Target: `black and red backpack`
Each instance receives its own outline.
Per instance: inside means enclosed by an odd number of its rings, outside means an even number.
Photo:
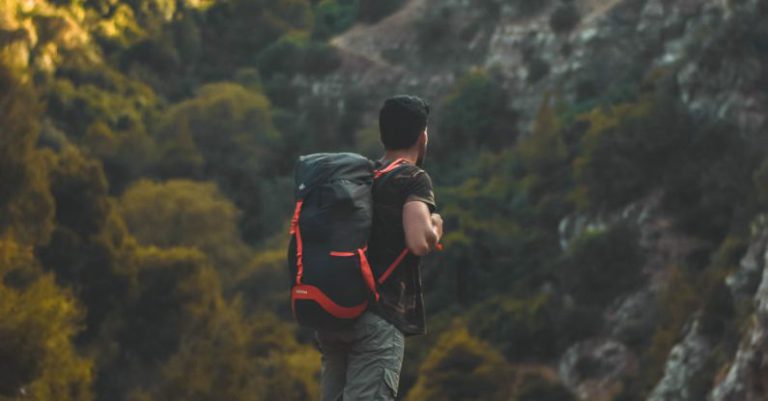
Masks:
[[[341,329],[350,325],[367,309],[370,303],[378,301],[377,283],[382,284],[407,254],[407,249],[386,269],[376,277],[368,262],[366,254],[373,216],[372,186],[374,181],[392,171],[406,161],[399,159],[380,170],[374,170],[374,162],[363,156],[352,153],[319,153],[299,157],[295,167],[295,192],[296,204],[290,231],[292,235],[288,255],[289,271],[292,279],[291,302],[293,315],[301,325],[323,330]]]

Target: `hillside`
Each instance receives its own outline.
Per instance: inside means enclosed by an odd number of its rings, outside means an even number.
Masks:
[[[298,154],[346,149],[378,158],[377,111],[384,97],[413,92],[431,101],[430,150],[426,166],[436,186],[438,208],[446,222],[445,251],[424,260],[429,335],[408,340],[399,400],[628,401],[754,401],[768,399],[768,272],[765,268],[768,242],[768,1],[762,0],[129,0],[0,0],[0,400],[85,401],[225,400],[249,401],[318,399],[319,358],[310,332],[294,325],[287,302],[286,233],[292,206],[292,166]]]

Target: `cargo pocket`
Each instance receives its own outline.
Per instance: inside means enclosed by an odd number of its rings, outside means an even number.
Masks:
[[[396,371],[389,369],[384,368],[384,380],[389,391],[391,391],[392,399],[397,397],[399,381],[399,375]]]

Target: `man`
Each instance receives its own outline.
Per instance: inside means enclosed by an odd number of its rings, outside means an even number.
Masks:
[[[379,120],[381,140],[385,148],[385,154],[376,167],[382,168],[399,159],[403,159],[403,164],[376,180],[373,187],[374,213],[372,230],[367,256],[377,277],[401,255],[406,254],[379,289],[380,300],[361,316],[350,329],[331,332],[317,332],[317,338],[322,354],[322,401],[374,401],[395,400],[397,392],[404,351],[404,336],[426,334],[425,316],[421,286],[420,258],[436,249],[442,234],[443,219],[435,212],[435,201],[430,177],[421,169],[426,153],[428,140],[427,125],[429,106],[419,97],[402,95],[387,99],[380,111]]]

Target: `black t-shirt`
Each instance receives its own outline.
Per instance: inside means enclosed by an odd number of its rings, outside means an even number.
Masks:
[[[402,218],[403,206],[408,201],[420,201],[425,203],[432,213],[436,206],[430,177],[424,170],[412,164],[404,164],[376,180],[373,186],[373,199],[374,207],[372,231],[368,249],[368,258],[376,276],[379,277],[400,255],[406,247]],[[421,258],[409,253],[379,288],[380,301],[372,306],[371,310],[390,322],[406,335],[426,334],[426,325],[421,282]],[[378,161],[376,168],[386,167],[390,161]]]

